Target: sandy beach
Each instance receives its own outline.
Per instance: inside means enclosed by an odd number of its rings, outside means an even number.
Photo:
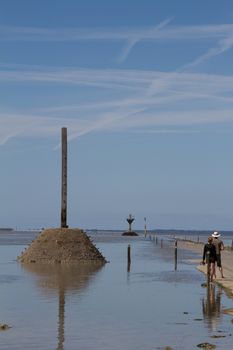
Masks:
[[[232,297],[233,295],[233,251],[232,251],[227,247],[221,252],[222,260],[222,264],[223,268],[224,278],[221,278],[220,273],[218,268],[216,268],[217,276],[217,278],[213,281],[216,283],[227,289],[231,295]],[[196,261],[197,263],[197,269],[205,274],[207,273],[207,269],[206,265],[201,265],[203,250],[204,245],[203,243],[191,242],[192,241],[179,240],[178,243],[178,248],[192,250],[197,252],[200,253],[200,259]]]

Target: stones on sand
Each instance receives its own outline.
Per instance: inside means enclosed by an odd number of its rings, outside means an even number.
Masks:
[[[17,259],[19,262],[26,263],[40,263],[78,264],[88,262],[94,262],[103,264],[107,262],[106,260],[83,230],[79,229],[61,228],[55,229],[47,229],[43,231]]]
[[[225,335],[213,335],[210,337],[216,339],[220,338],[224,338],[227,336]]]
[[[0,322],[0,331],[2,331],[7,330],[11,328],[10,326],[6,324],[1,324]]]
[[[206,343],[201,343],[197,345],[197,347],[210,350],[213,349],[217,348],[216,347],[216,345],[205,342]]]

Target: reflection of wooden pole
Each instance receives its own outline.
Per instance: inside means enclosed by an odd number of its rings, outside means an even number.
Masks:
[[[207,284],[209,287],[210,279],[210,256],[209,258],[210,252],[207,252],[206,255],[207,269]]]
[[[128,245],[127,252],[127,271],[129,272],[130,271],[131,259],[131,249],[130,245]]]
[[[67,227],[67,128],[63,127],[61,132],[62,142],[62,170],[61,189],[61,227]]]
[[[64,348],[64,338],[65,340],[64,334],[64,330],[65,312],[65,293],[64,288],[60,287],[59,288],[59,311],[58,330],[58,343],[57,350],[63,350]]]
[[[177,241],[175,241],[175,270],[177,270]]]

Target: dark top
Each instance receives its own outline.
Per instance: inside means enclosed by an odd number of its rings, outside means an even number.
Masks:
[[[214,244],[207,243],[206,245],[205,243],[203,254],[203,261],[207,260],[206,259],[206,254],[207,252],[211,253],[209,255],[210,262],[215,262],[217,259],[216,253],[216,249]]]

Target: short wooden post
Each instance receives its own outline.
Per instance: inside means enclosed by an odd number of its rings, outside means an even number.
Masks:
[[[144,223],[145,221],[144,226],[144,235],[146,238],[147,234],[147,230],[146,221],[146,217],[144,217]]]
[[[161,239],[161,248],[163,248],[163,239]]]
[[[175,272],[177,269],[177,239],[175,242]]]
[[[129,272],[130,271],[131,261],[131,248],[129,243],[127,250],[127,271]]]
[[[206,255],[207,270],[207,283],[208,287],[210,283],[210,256],[209,258],[210,252],[207,252]]]
[[[231,249],[233,252],[233,241],[232,239]]]
[[[61,183],[61,226],[62,228],[67,227],[67,128],[63,127],[61,131],[62,143],[62,173],[61,178],[62,176]]]
[[[158,237],[156,235],[156,237],[155,241],[157,246],[158,243]]]

